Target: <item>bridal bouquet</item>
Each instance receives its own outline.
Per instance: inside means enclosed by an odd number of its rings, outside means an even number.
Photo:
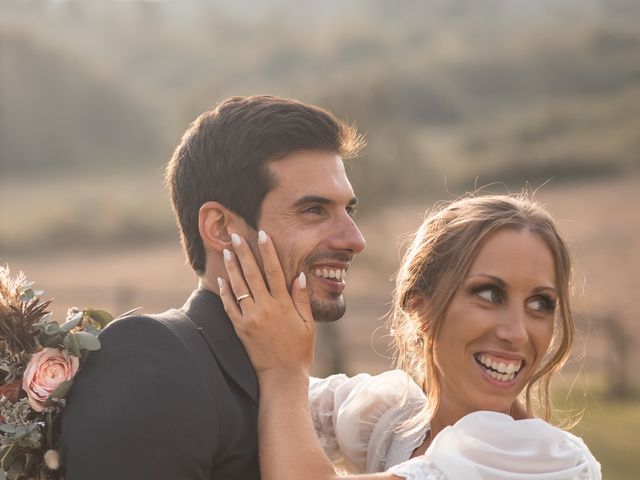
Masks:
[[[63,478],[57,446],[59,430],[58,420],[68,392],[78,371],[89,352],[101,349],[97,335],[114,317],[102,310],[71,308],[64,323],[58,323],[47,310],[51,301],[40,301],[43,291],[34,290],[22,272],[15,277],[10,276],[9,267],[0,267],[0,480],[45,479],[56,480]]]

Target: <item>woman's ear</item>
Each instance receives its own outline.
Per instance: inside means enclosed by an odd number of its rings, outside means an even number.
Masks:
[[[421,331],[421,335],[424,335],[429,327],[429,307],[430,303],[428,298],[424,295],[414,295],[408,300],[407,310],[416,318],[420,318],[422,325]]]
[[[411,297],[408,302],[408,309],[413,313],[411,314],[416,314],[422,316],[426,316],[428,312],[429,304],[429,299],[424,295],[420,295],[418,294]]]
[[[236,216],[235,214],[218,202],[210,201],[205,203],[200,207],[198,217],[198,224],[199,232],[206,250],[221,253],[225,248],[230,250],[231,240],[228,231],[228,226]]]
[[[409,302],[410,308],[414,311],[424,311],[426,307],[426,299],[421,295],[416,295],[411,298]]]

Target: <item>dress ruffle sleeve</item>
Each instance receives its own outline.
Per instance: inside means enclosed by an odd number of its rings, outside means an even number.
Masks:
[[[390,457],[399,456],[398,462],[406,460],[424,437],[424,432],[404,432],[399,430],[404,421],[424,405],[424,394],[404,371],[394,370],[375,376],[361,374],[350,378],[344,375],[336,375],[323,379],[311,378],[309,393],[313,421],[322,446],[329,457],[336,466],[350,473],[379,472],[393,464]]]

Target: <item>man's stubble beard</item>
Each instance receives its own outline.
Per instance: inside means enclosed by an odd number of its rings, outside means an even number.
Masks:
[[[323,301],[313,298],[313,291],[311,287],[309,287],[310,302],[311,310],[315,321],[318,322],[327,323],[336,321],[343,317],[346,311],[346,304],[342,295],[339,295],[335,301]]]
[[[315,322],[328,323],[336,321],[343,317],[346,311],[346,304],[342,295],[338,295],[335,301],[324,301],[313,298],[313,287],[309,285],[309,281],[307,281],[307,287],[309,291],[310,305]],[[264,265],[259,250],[257,242],[257,231],[255,236],[249,236],[246,240],[256,259],[265,282],[267,282],[264,271]],[[289,278],[293,271],[293,267],[289,266],[285,269],[283,264],[283,271],[289,293],[292,285],[293,278]],[[304,270],[308,272],[310,269],[305,265]],[[280,258],[280,252],[276,249]],[[295,276],[299,275],[298,271]],[[282,266],[282,258],[280,260]]]

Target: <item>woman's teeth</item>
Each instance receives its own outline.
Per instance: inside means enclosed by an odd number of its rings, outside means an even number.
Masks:
[[[489,376],[499,381],[506,382],[513,380],[518,373],[522,366],[523,362],[522,360],[509,360],[492,358],[484,354],[480,354],[475,356],[476,361],[483,367]]]
[[[346,278],[346,270],[342,269],[318,268],[314,272],[315,275],[321,278],[342,280]]]

